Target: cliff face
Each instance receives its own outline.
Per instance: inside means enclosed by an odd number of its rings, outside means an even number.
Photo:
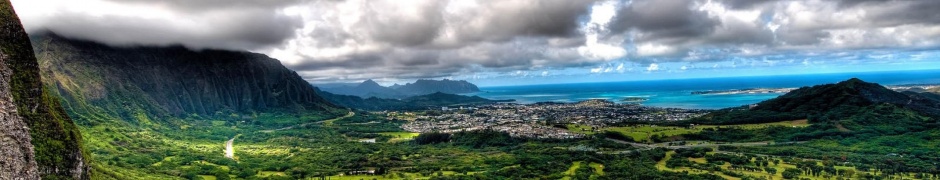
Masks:
[[[81,138],[77,128],[59,105],[58,100],[48,94],[43,87],[40,77],[38,65],[29,40],[8,0],[1,0],[0,5],[0,45],[1,49],[0,54],[0,80],[0,127],[0,133],[4,134],[0,144],[3,148],[0,153],[2,160],[0,164],[0,179],[88,179],[88,170],[81,147]]]
[[[257,112],[281,111],[296,112],[329,110],[337,108],[320,97],[310,85],[294,72],[281,65],[279,61],[260,54],[245,52],[214,50],[193,51],[180,46],[162,47],[112,47],[93,42],[69,39],[51,34],[32,36],[38,58],[49,86],[54,87],[58,94],[65,99],[66,106],[79,123],[95,123],[96,118],[90,116],[105,114],[129,121],[133,124],[161,123],[148,120],[161,121],[167,116],[182,117],[197,115],[204,117],[222,117],[233,113],[242,114]]]
[[[12,70],[5,65],[7,61],[11,61],[10,57],[0,50],[0,82],[0,133],[3,137],[0,141],[0,157],[3,157],[0,167],[0,179],[9,179],[20,176],[29,179],[38,179],[36,160],[35,159],[27,126],[23,119],[18,115],[16,106],[13,102],[11,88],[9,84],[12,73]],[[9,32],[4,31],[4,37]]]

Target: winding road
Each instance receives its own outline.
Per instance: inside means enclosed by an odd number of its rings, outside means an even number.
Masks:
[[[287,130],[312,124],[321,123],[325,123],[332,126],[332,122],[340,120],[354,116],[356,112],[349,111],[345,116],[339,117],[327,120],[307,123],[291,126],[277,129],[269,130],[261,130],[260,132],[268,133],[276,131]],[[238,134],[226,142],[225,144],[224,157],[234,160],[234,151],[235,151],[233,147],[234,141],[237,137],[242,134]]]
[[[340,120],[351,117],[355,115],[355,112],[351,111],[350,111],[344,116],[335,118],[327,120],[320,121],[307,123],[291,126],[277,129],[269,130],[263,130],[259,132],[270,133],[276,131],[287,130],[308,125],[313,124],[321,123],[332,124],[332,122]]]

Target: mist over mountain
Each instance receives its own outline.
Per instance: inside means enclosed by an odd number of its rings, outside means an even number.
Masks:
[[[439,80],[432,80],[420,79],[413,83],[408,83],[404,85],[396,84],[388,87],[382,86],[370,79],[358,84],[334,84],[314,85],[321,88],[321,90],[335,94],[344,95],[351,95],[363,98],[376,97],[380,98],[397,99],[405,98],[413,96],[425,95],[440,92],[450,94],[457,94],[479,92],[479,88],[475,85],[464,80],[451,80],[447,79]]]

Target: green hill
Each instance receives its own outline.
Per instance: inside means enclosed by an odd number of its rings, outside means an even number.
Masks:
[[[754,107],[742,107],[725,109],[681,123],[692,124],[741,124],[800,119],[808,119],[811,125],[806,127],[775,126],[762,129],[742,129],[729,126],[706,129],[701,132],[683,136],[687,139],[717,141],[763,141],[788,142],[774,145],[748,147],[720,146],[719,150],[747,153],[814,159],[854,166],[860,170],[874,170],[885,176],[913,173],[921,173],[940,174],[936,163],[940,158],[940,148],[935,145],[940,144],[940,137],[938,109],[940,102],[937,94],[892,91],[877,84],[864,82],[858,79],[851,79],[839,83],[800,88],[782,96],[759,103]]]
[[[86,138],[84,144],[90,155],[93,179],[173,179],[183,177],[193,177],[199,174],[221,174],[226,168],[202,166],[183,168],[179,166],[194,166],[193,161],[233,165],[233,161],[220,155],[222,145],[215,145],[241,133],[254,132],[263,129],[276,129],[338,117],[347,114],[347,110],[326,101],[310,85],[294,72],[281,65],[279,61],[257,53],[217,50],[191,50],[180,46],[158,47],[113,47],[88,41],[74,40],[48,33],[30,36],[39,64],[33,64],[36,76],[42,75],[43,83],[36,78],[31,84],[38,86],[44,83],[53,97],[61,97],[61,103],[66,111],[58,113],[38,113],[56,117],[72,117]],[[46,143],[74,142],[58,135],[54,139],[39,141]],[[65,143],[58,146],[79,146]],[[43,99],[52,103],[60,101]],[[70,170],[61,166],[60,170]]]
[[[915,112],[911,115],[940,117],[940,104],[933,95],[909,92],[905,93],[896,92],[874,83],[870,83],[854,78],[835,84],[827,84],[801,88],[790,92],[779,97],[761,102],[752,107],[747,106],[720,110],[690,121],[699,124],[736,124],[774,122],[789,120],[808,119],[812,122],[825,122],[842,120],[878,109],[894,111],[906,111]]]

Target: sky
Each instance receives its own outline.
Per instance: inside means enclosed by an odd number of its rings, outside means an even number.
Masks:
[[[746,76],[933,69],[940,69],[940,0],[837,0],[815,1],[725,0],[460,0],[130,0],[11,0],[28,33],[50,31],[66,37],[95,41],[115,46],[152,46],[181,45],[195,50],[206,49],[242,50],[265,54],[277,59],[311,83],[360,82],[370,78],[384,85],[409,82],[419,79],[460,79],[487,86]]]

